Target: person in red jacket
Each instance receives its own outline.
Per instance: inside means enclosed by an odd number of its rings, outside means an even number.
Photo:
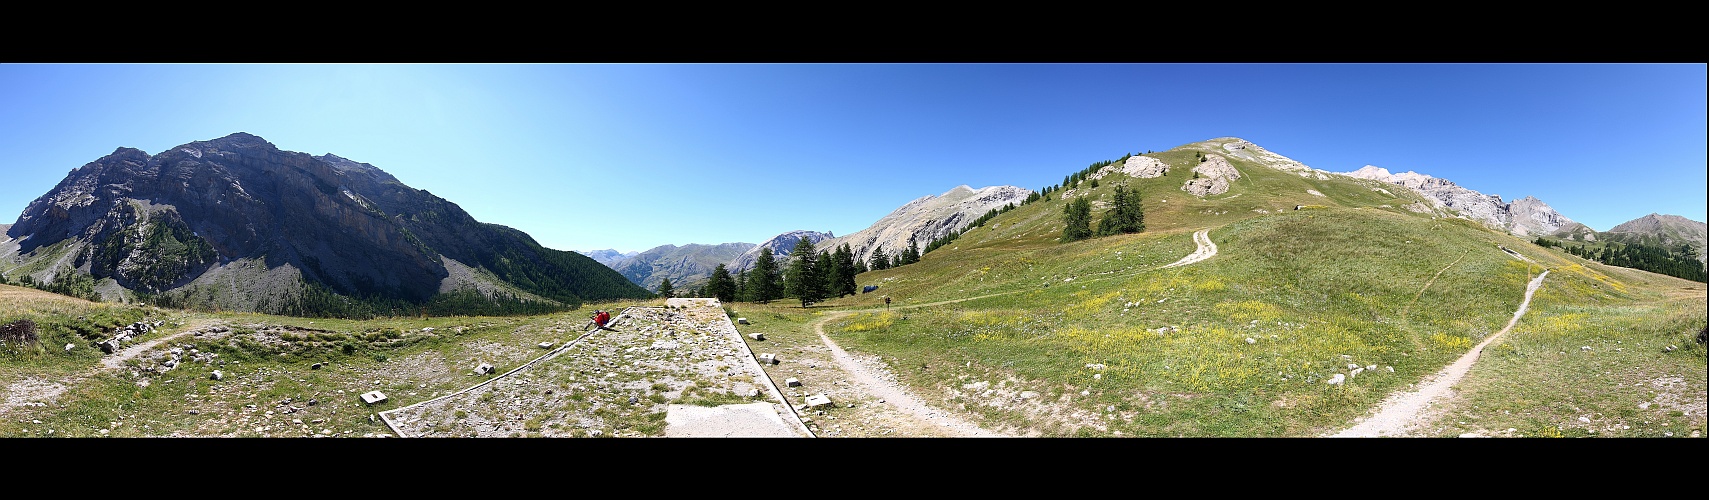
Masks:
[[[609,313],[603,310],[599,310],[593,315],[592,319],[596,326],[600,328],[606,328],[610,318]]]

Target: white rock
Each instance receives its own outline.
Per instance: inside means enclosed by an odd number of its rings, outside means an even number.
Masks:
[[[1341,385],[1346,379],[1345,375],[1337,373],[1325,382],[1331,385]]]

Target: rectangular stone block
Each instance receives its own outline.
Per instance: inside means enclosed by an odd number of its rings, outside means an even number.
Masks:
[[[382,391],[371,391],[371,392],[360,394],[361,399],[367,404],[371,405],[385,402],[388,398]]]

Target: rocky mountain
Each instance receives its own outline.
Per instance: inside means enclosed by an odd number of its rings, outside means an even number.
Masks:
[[[1671,251],[1682,245],[1690,245],[1697,259],[1701,262],[1709,263],[1709,224],[1675,215],[1665,215],[1654,213],[1617,225],[1599,235],[1605,240],[1626,243],[1635,243],[1662,247]]]
[[[786,262],[789,253],[803,237],[816,245],[835,236],[831,233],[802,230],[796,230],[780,234],[754,246],[745,251],[740,255],[729,261],[726,267],[731,274],[735,275],[744,270],[752,269],[756,263],[760,251],[769,249],[779,264]]]
[[[321,314],[403,305],[423,305],[450,292],[473,291],[491,301],[550,302],[563,307],[586,300],[650,296],[614,271],[581,254],[544,248],[526,234],[513,228],[476,221],[454,203],[410,187],[376,167],[328,154],[319,156],[280,150],[258,136],[240,132],[218,139],[188,143],[154,155],[125,147],[76,169],[50,191],[31,203],[5,233],[11,238],[0,245],[0,271],[13,281],[25,275],[38,284],[86,282],[87,294],[107,300],[134,300],[140,295],[174,305],[289,314]]]
[[[691,244],[680,246],[664,244],[608,265],[630,281],[650,290],[657,290],[664,278],[669,278],[674,288],[689,288],[702,283],[708,279],[719,264],[727,264],[756,246],[750,243],[726,243],[717,245]]]
[[[609,267],[616,263],[628,258],[634,257],[642,252],[619,252],[614,249],[605,249],[603,250],[579,251],[577,252],[589,257],[600,263]]]
[[[1499,195],[1487,195],[1458,185],[1448,180],[1410,171],[1394,175],[1384,168],[1367,165],[1357,170],[1343,174],[1353,177],[1376,180],[1409,188],[1423,195],[1438,208],[1448,208],[1467,218],[1484,224],[1489,227],[1523,237],[1550,236],[1589,241],[1595,239],[1595,231],[1560,214],[1543,202],[1530,196],[1508,203],[1503,202]]]
[[[831,252],[844,244],[848,244],[858,262],[869,262],[874,252],[881,250],[894,257],[908,247],[911,237],[921,252],[932,241],[961,229],[993,209],[999,209],[1011,203],[1019,206],[1032,191],[1014,186],[990,186],[975,190],[962,184],[938,196],[928,195],[908,202],[865,229],[852,234],[817,242],[816,246],[820,251]]]

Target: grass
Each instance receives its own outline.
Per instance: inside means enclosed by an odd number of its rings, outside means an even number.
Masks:
[[[1168,177],[1129,181],[1145,207],[1147,232],[1060,244],[1062,197],[1017,207],[909,266],[861,274],[860,284],[880,284],[880,292],[831,299],[804,309],[788,298],[767,304],[725,303],[725,316],[749,319],[742,333],[765,332],[765,341],[748,342],[754,353],[777,353],[785,364],[764,367],[776,379],[799,376],[812,393],[837,383],[803,365],[828,362],[815,323],[846,350],[879,359],[914,395],[992,428],[1025,437],[1313,437],[1348,425],[1383,399],[1433,374],[1506,325],[1532,276],[1552,270],[1526,316],[1507,335],[1487,348],[1429,434],[1531,437],[1675,437],[1700,435],[1705,419],[1705,349],[1689,337],[1706,322],[1703,284],[1597,264],[1462,220],[1404,209],[1423,200],[1405,189],[1354,179],[1279,171],[1233,158],[1242,175],[1228,193],[1198,199],[1179,190],[1194,150],[1179,149],[1154,155],[1177,167]],[[28,317],[45,326],[41,349],[0,350],[0,381],[58,380],[96,365],[98,351],[50,349],[141,318],[163,318],[162,336],[208,320],[232,325],[235,335],[221,339],[187,337],[179,347],[215,354],[225,364],[189,362],[161,374],[102,374],[67,389],[53,405],[16,407],[0,423],[0,436],[303,436],[329,429],[342,436],[387,432],[371,415],[454,393],[483,380],[472,371],[482,361],[506,371],[540,355],[537,343],[575,339],[593,309],[620,311],[631,305],[663,307],[665,300],[588,304],[578,311],[534,317],[387,318],[363,321],[175,311],[81,301],[14,287],[0,287],[0,322]],[[589,345],[570,351],[499,394],[423,410],[433,436],[466,436],[506,421],[491,414],[493,405],[526,396],[533,414],[506,432],[519,436],[654,436],[663,434],[663,404],[721,405],[752,401],[721,386],[755,379],[701,374],[680,366],[726,360],[684,355],[643,362],[630,347]],[[1207,227],[1221,253],[1194,265],[1161,269],[1195,250],[1191,232]],[[373,389],[394,399],[369,408],[354,397]],[[1106,196],[1120,175],[1104,178],[1093,196]],[[826,423],[856,400],[820,411]],[[1505,245],[1532,259],[1524,262],[1498,250]],[[228,382],[209,380],[217,368]]]

